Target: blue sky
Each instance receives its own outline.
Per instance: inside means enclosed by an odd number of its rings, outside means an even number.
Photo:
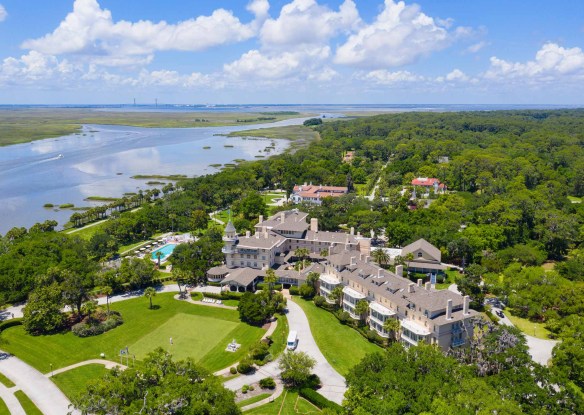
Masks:
[[[155,98],[164,103],[453,103],[584,104],[584,1],[570,0],[547,1],[533,0],[427,0],[399,2],[392,0],[240,0],[210,1],[196,0],[0,0],[0,104],[114,103],[153,102]]]

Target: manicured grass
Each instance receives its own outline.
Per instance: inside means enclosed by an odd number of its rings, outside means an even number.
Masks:
[[[237,403],[237,406],[241,408],[241,407],[249,405],[260,401],[267,398],[268,397],[272,395],[269,393],[262,393],[251,398],[243,400]]]
[[[15,397],[17,398],[24,410],[27,415],[44,415],[38,408],[23,391],[19,390],[14,393]]]
[[[286,345],[287,337],[289,332],[289,328],[287,318],[282,315],[276,315],[278,320],[278,324],[275,331],[271,336],[272,343],[269,350],[272,356],[275,357],[281,354],[284,350]]]
[[[11,415],[9,410],[5,403],[1,398],[0,400],[0,415]]]
[[[101,353],[105,353],[107,359],[118,361],[120,350],[128,346],[130,354],[135,354],[133,345],[178,314],[205,317],[209,324],[228,322],[235,323],[227,332],[214,332],[215,336],[223,334],[215,349],[207,351],[207,355],[197,354],[189,345],[181,346],[175,345],[172,353],[186,354],[179,348],[186,347],[192,352],[191,356],[211,371],[219,370],[236,362],[254,342],[259,340],[265,331],[260,328],[241,323],[237,311],[194,304],[175,300],[172,293],[158,294],[153,300],[154,305],[159,308],[150,310],[147,298],[139,298],[113,303],[110,308],[120,312],[124,319],[124,324],[102,335],[85,338],[76,337],[70,332],[44,336],[29,336],[21,325],[4,330],[2,336],[6,341],[2,349],[10,352],[44,373],[49,372],[51,362],[56,369],[82,361],[99,357]],[[224,352],[224,347],[234,338],[243,345],[237,353]],[[212,331],[212,327],[198,325],[206,329],[196,333],[202,337],[207,337],[207,327]],[[169,338],[164,344],[168,346]],[[177,331],[172,337],[179,335]]]
[[[226,333],[231,332],[238,324],[238,323],[206,317],[197,316],[180,313],[175,315],[163,324],[146,334],[146,335],[130,346],[131,353],[135,355],[137,359],[142,360],[150,352],[158,347],[169,350],[177,360],[183,360],[191,356],[200,356],[217,346],[218,341],[222,339]],[[172,337],[172,344],[169,343]]]
[[[85,390],[87,383],[91,380],[103,377],[108,371],[103,365],[97,364],[91,364],[72,369],[54,376],[51,379],[70,400],[80,395]]]
[[[284,391],[283,394],[272,402],[258,407],[245,412],[245,414],[254,415],[285,415],[308,414],[314,414],[322,411],[303,398],[299,396],[297,392],[293,391]]]
[[[316,307],[312,302],[295,297],[294,301],[301,306],[308,318],[311,330],[317,344],[324,356],[334,369],[338,371],[341,375],[345,376],[353,366],[359,363],[366,354],[371,353],[379,352],[383,349],[367,340],[355,330],[350,327],[341,324],[333,314],[323,309]]]
[[[512,309],[506,308],[504,312],[507,318],[518,328],[523,332],[528,335],[536,337],[542,339],[550,339],[550,331],[545,328],[545,324],[541,323],[534,323],[529,320],[524,318],[518,317],[512,314]]]
[[[582,203],[582,198],[573,196],[567,196],[569,200],[573,203]]]
[[[9,388],[12,387],[16,386],[15,385],[11,380],[1,373],[0,374],[0,383]]]
[[[69,229],[64,232],[78,237],[85,240],[90,240],[93,235],[98,232],[103,230],[103,229],[107,223],[107,220],[105,220],[95,224],[89,225],[82,228],[75,229]]]
[[[456,270],[446,270],[445,273],[446,274],[446,278],[444,282],[442,283],[437,283],[436,285],[436,289],[440,290],[444,289],[448,289],[448,287],[452,284],[456,283],[456,276],[460,273]]]

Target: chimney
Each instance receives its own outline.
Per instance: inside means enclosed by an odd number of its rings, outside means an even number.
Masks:
[[[250,236],[250,231],[246,231],[246,238],[249,238]]]
[[[356,265],[355,259],[357,258],[355,257],[351,257],[350,260],[350,265]]]
[[[354,235],[354,227],[351,227],[350,230],[350,235]]]
[[[453,303],[451,299],[449,299],[448,301],[447,299],[446,317],[447,320],[451,320],[452,318],[452,303]]]
[[[259,239],[260,237],[260,235],[261,231],[256,230],[255,235],[256,239]]]
[[[395,268],[396,275],[400,277],[403,277],[403,265],[397,265]]]
[[[318,232],[318,219],[316,218],[311,218],[310,226],[310,230],[313,232]]]
[[[463,297],[463,314],[465,315],[469,315],[470,297],[467,295]]]
[[[422,281],[423,283],[423,280],[421,279],[417,279],[417,283],[418,287],[422,287],[423,285]]]
[[[359,230],[357,233],[357,237],[360,238],[361,236],[361,234]]]
[[[370,256],[366,256],[365,258],[365,262],[368,263],[370,262]]]
[[[415,284],[414,283],[410,283],[408,286],[408,293],[414,293],[414,288]]]
[[[381,277],[382,269],[383,268],[378,268],[377,277],[379,278]]]
[[[281,212],[280,215],[280,222],[283,223],[285,222],[285,216],[286,218],[285,212]]]
[[[362,261],[363,261],[363,253],[360,253],[359,256],[359,260]]]
[[[432,290],[431,289],[431,282],[429,281],[425,283],[425,289],[428,291]]]
[[[264,216],[262,215],[260,215],[259,218],[259,223],[261,224],[264,220]]]

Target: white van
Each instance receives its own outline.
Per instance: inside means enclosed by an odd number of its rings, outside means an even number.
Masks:
[[[298,342],[297,333],[296,331],[290,331],[287,340],[287,349],[290,350],[294,350],[297,346]]]

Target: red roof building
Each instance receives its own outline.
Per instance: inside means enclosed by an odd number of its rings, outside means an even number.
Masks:
[[[439,179],[435,178],[426,178],[418,177],[420,178],[413,179],[411,183],[414,186],[418,186],[426,188],[434,188],[435,192],[443,192],[446,188],[446,186],[442,183],[440,183]]]
[[[305,184],[303,185],[295,185],[293,191],[291,198],[294,203],[306,202],[321,205],[321,199],[325,197],[339,197],[348,193],[348,188],[346,187],[314,185],[310,184],[310,185]]]

